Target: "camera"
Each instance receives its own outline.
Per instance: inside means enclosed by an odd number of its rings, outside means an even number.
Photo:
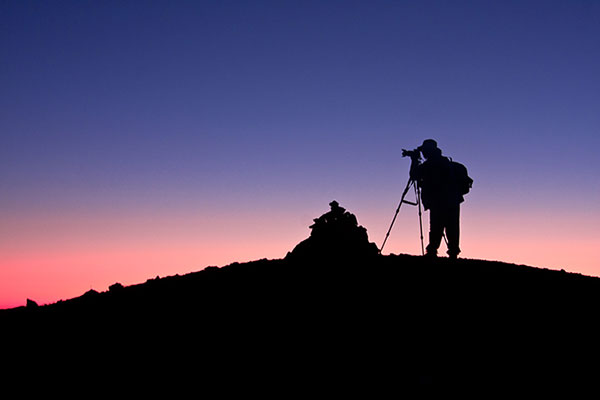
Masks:
[[[402,157],[411,157],[411,159],[413,158],[420,159],[420,150],[418,149],[410,150],[402,149]]]

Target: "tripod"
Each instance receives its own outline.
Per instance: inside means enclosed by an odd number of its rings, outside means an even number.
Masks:
[[[391,223],[379,252],[381,254],[389,236],[398,214],[400,210],[402,204],[404,203],[418,207],[419,222],[420,230],[420,236],[422,255],[425,255],[424,249],[423,236],[422,215],[421,202],[420,189],[417,181],[409,178],[406,186],[402,194],[401,199]],[[416,202],[412,202],[404,199],[406,196],[412,185],[414,189],[416,198]]]

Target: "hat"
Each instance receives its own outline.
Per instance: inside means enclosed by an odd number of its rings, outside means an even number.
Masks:
[[[418,149],[422,151],[425,150],[425,151],[437,149],[437,143],[435,140],[431,139],[425,139],[423,143]]]

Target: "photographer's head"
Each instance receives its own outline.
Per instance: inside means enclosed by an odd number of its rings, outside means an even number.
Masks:
[[[439,156],[440,156],[442,152],[441,151],[437,146],[437,142],[435,140],[431,139],[426,139],[423,143],[418,149],[421,152],[425,159],[428,159],[432,157]]]

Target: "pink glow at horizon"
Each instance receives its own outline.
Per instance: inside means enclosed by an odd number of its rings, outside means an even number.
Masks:
[[[20,306],[29,297],[42,305],[78,296],[91,289],[104,292],[115,281],[127,285],[140,283],[157,275],[161,277],[198,271],[209,265],[222,266],[234,262],[281,258],[299,242],[308,236],[311,219],[306,212],[296,216],[275,211],[269,218],[248,215],[227,219],[223,215],[210,223],[205,219],[138,216],[110,218],[39,218],[24,224],[22,217],[3,232],[0,250],[3,256],[0,272],[0,308]],[[534,215],[515,215],[498,216],[483,214],[467,205],[463,207],[462,257],[495,260],[581,273],[600,277],[600,266],[597,262],[595,243],[600,239],[595,231],[578,225],[578,219],[571,216],[549,219]],[[399,253],[420,254],[416,209],[402,209],[384,253]],[[363,214],[356,212],[360,223],[368,228],[370,240],[380,245],[391,216],[387,213],[373,213],[365,210]],[[427,213],[425,213],[424,226],[427,235]]]
[[[73,218],[63,215],[59,218],[49,217],[26,221],[22,217],[3,225],[4,230],[0,232],[0,253],[2,257],[0,268],[0,309],[22,305],[28,297],[41,304],[45,304],[78,296],[91,289],[103,291],[116,281],[126,285],[140,283],[149,278],[194,272],[211,265],[218,266],[264,258],[282,258],[294,241],[299,241],[298,236],[272,231],[275,226],[264,226],[254,230],[254,234],[241,231],[238,227],[257,226],[257,217],[237,217],[228,221],[223,219],[209,223],[190,218],[183,220],[172,216],[168,218],[152,216]]]

